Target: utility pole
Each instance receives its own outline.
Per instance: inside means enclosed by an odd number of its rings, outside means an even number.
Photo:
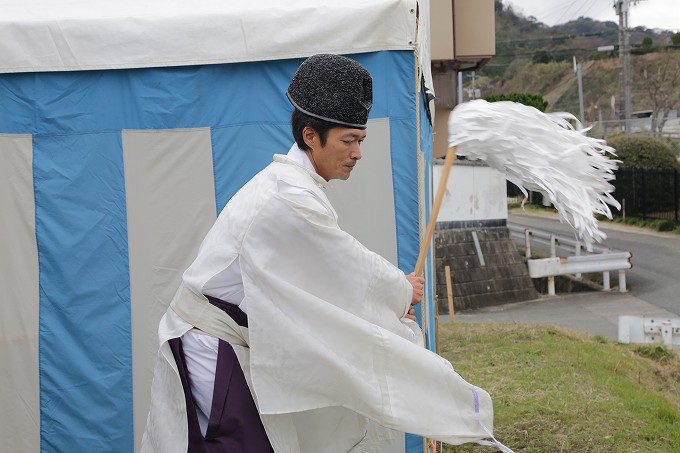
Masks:
[[[475,88],[475,79],[476,75],[475,71],[472,71],[472,96],[470,96],[474,99],[476,99]]]
[[[459,70],[457,73],[458,87],[457,86],[458,90],[457,89],[458,94],[457,99],[457,103],[455,104],[459,104],[463,103],[463,71]]]
[[[586,121],[584,109],[583,89],[582,78],[582,68],[581,63],[576,63],[576,58],[574,55],[573,60],[574,68],[574,72],[577,77],[577,84],[578,88],[579,102],[580,118],[582,126],[585,127],[586,125]]]
[[[631,95],[630,45],[629,20],[629,12],[631,4],[636,5],[640,0],[614,0],[614,7],[619,18],[619,48],[620,72],[620,101],[621,109],[625,123],[625,134],[631,133],[631,112],[632,108]]]
[[[615,0],[614,7],[619,18],[619,50],[620,72],[620,95],[619,100],[620,110],[623,114],[624,124],[624,132],[628,135],[631,131],[631,114],[630,89],[630,57],[628,21],[630,4],[630,0]]]

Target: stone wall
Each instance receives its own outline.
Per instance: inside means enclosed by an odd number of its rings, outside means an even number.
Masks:
[[[488,226],[481,224],[477,227],[460,228],[457,224],[454,228],[446,222],[438,225],[435,235],[436,279],[436,289],[438,297],[439,313],[448,313],[445,266],[450,266],[455,310],[474,309],[494,305],[535,299],[539,296],[530,278],[524,260],[506,226]],[[484,262],[482,266],[472,232],[476,233]]]

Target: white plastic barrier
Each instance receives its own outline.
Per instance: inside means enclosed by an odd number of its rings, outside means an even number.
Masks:
[[[626,343],[662,343],[668,346],[680,347],[680,318],[673,318],[658,316],[619,316],[618,333],[619,342]]]

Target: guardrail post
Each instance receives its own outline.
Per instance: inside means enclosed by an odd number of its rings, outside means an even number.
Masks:
[[[529,229],[525,229],[525,257],[528,259],[532,258],[531,257],[531,247],[530,243],[531,233]]]
[[[625,270],[619,270],[619,275],[618,273],[619,279],[619,292],[623,293],[627,292],[626,285],[626,279]]]
[[[603,271],[603,290],[606,291],[610,291],[611,287],[610,286],[610,275],[609,271],[605,271],[604,273]]]
[[[557,240],[555,235],[551,233],[550,238],[550,257],[556,257],[556,246]]]
[[[554,296],[556,294],[555,289],[555,276],[552,275],[547,277],[548,287],[548,293],[550,296]]]

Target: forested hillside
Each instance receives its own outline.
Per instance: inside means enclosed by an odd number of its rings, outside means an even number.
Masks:
[[[564,24],[551,27],[541,23],[532,17],[524,17],[513,10],[512,6],[496,0],[496,56],[481,70],[476,73],[475,86],[480,89],[482,97],[513,92],[528,92],[541,94],[548,102],[547,111],[567,111],[578,113],[579,103],[576,77],[573,68],[573,57],[582,64],[584,100],[587,121],[615,119],[616,114],[611,107],[612,95],[618,100],[620,95],[618,45],[618,24],[611,22],[601,22],[582,17]],[[676,108],[680,107],[680,36],[671,32],[638,27],[631,30],[632,62],[632,97],[633,111]],[[607,52],[598,52],[598,47],[614,45],[616,50]],[[465,80],[465,88],[470,88],[472,81],[469,73]]]

